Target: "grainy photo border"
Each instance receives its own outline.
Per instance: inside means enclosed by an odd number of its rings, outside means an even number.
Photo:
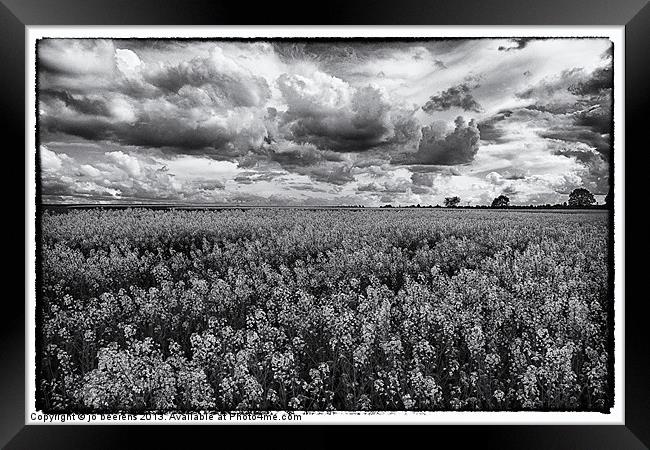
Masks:
[[[625,25],[625,93],[626,139],[628,145],[645,142],[650,72],[650,56],[647,51],[647,41],[650,29],[650,7],[645,0],[623,0],[617,3],[580,0],[538,2],[531,0],[498,0],[488,4],[473,0],[460,3],[437,4],[426,7],[416,0],[374,2],[371,8],[354,1],[332,1],[315,16],[298,4],[250,6],[242,3],[225,3],[203,0],[181,5],[177,2],[142,0],[104,2],[95,0],[65,0],[49,4],[36,0],[0,0],[0,48],[4,69],[0,74],[0,81],[6,90],[0,102],[6,140],[20,146],[27,143],[23,120],[29,114],[23,95],[26,91],[26,29],[28,25],[130,25],[189,24],[284,23],[442,25],[464,24],[469,25]],[[12,320],[5,320],[0,332],[0,359],[3,363],[0,410],[0,445],[12,448],[67,448],[74,442],[77,447],[112,448],[140,442],[165,448],[187,445],[190,435],[194,442],[215,438],[227,431],[237,433],[240,440],[265,442],[274,438],[286,440],[285,427],[270,429],[256,434],[257,427],[193,427],[65,426],[38,427],[26,424],[25,359],[25,332],[24,321],[29,290],[28,245],[34,240],[29,228],[33,218],[28,191],[33,179],[29,171],[27,150],[22,159],[12,160],[17,167],[24,166],[24,173],[14,169],[6,179],[17,176],[17,183],[25,185],[24,224],[17,224],[25,238],[25,266],[21,267],[25,281],[25,305],[7,301],[5,312]],[[625,333],[625,386],[624,425],[600,426],[555,425],[541,426],[437,426],[434,433],[437,442],[453,439],[453,446],[469,445],[492,448],[645,448],[650,442],[650,409],[647,404],[650,393],[647,344],[642,337],[646,331],[645,301],[636,301],[626,304]],[[432,437],[430,427],[372,427],[372,435],[386,443],[405,443],[401,430],[409,434],[409,438]],[[291,431],[305,433],[322,445],[339,443],[340,436],[352,428],[302,426]],[[627,188],[628,181],[643,178],[637,165],[626,168],[627,177],[619,178],[618,194],[631,196],[629,202],[640,201],[640,193]],[[627,291],[644,279],[639,267],[628,264]],[[624,238],[635,223],[629,220],[623,223],[621,233]],[[626,257],[623,241],[622,265]]]
[[[28,75],[27,86],[33,86],[26,109],[34,113],[28,115],[28,129],[36,132],[27,134],[27,150],[32,149],[32,158],[29,162],[35,173],[32,198],[36,199],[33,213],[35,228],[32,234],[40,238],[40,209],[39,166],[35,157],[38,144],[38,124],[36,120],[38,89],[36,75],[37,65],[36,54],[37,44],[41,39],[94,38],[130,39],[231,39],[379,39],[384,40],[442,38],[479,39],[524,37],[555,38],[608,38],[614,45],[613,134],[613,162],[610,166],[610,182],[614,187],[614,215],[609,225],[610,242],[614,243],[609,263],[610,291],[615,296],[608,315],[615,320],[610,325],[610,362],[610,380],[614,402],[609,412],[561,411],[430,411],[406,412],[378,411],[361,412],[337,411],[295,411],[288,420],[286,411],[275,411],[276,420],[268,416],[269,411],[260,411],[261,416],[255,420],[235,414],[226,417],[228,423],[238,424],[247,423],[354,424],[562,424],[623,424],[623,345],[624,344],[622,270],[613,270],[622,266],[622,212],[624,208],[621,187],[614,181],[622,178],[624,147],[622,128],[623,119],[624,41],[622,27],[509,27],[485,26],[458,27],[378,26],[326,26],[294,27],[269,26],[186,27],[27,27]],[[26,412],[26,424],[39,425],[46,423],[93,424],[115,424],[136,425],[166,423],[171,425],[212,424],[224,424],[224,417],[217,415],[190,420],[168,413],[110,417],[88,414],[54,417],[44,416],[36,407],[35,364],[26,363],[26,404],[32,406]],[[25,361],[35,361],[39,341],[33,331],[38,329],[36,296],[41,267],[38,243],[34,249],[35,265],[30,274],[35,274],[33,296],[29,298],[26,323],[28,348]],[[611,274],[618,278],[612,281]]]

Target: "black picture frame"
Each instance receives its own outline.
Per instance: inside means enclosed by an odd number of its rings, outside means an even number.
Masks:
[[[398,2],[334,0],[319,5],[306,2],[263,3],[213,1],[99,0],[0,0],[0,84],[4,89],[0,102],[5,138],[15,143],[13,171],[20,178],[19,166],[26,158],[15,157],[25,145],[25,27],[29,25],[229,25],[241,24],[442,25],[625,25],[625,142],[629,150],[632,142],[646,142],[650,70],[650,51],[646,48],[650,27],[650,7],[645,0],[594,1],[586,0],[498,0],[487,2],[472,0],[453,2],[402,0]],[[10,448],[110,448],[134,446],[141,439],[152,447],[176,447],[203,440],[220,442],[226,430],[234,430],[242,443],[252,437],[280,445],[293,439],[295,428],[238,426],[234,427],[176,426],[113,426],[25,425],[25,304],[21,304],[18,296],[5,296],[4,317],[0,330],[0,445]],[[625,425],[461,426],[410,427],[408,441],[392,427],[372,427],[370,433],[387,443],[391,440],[416,443],[416,434],[425,434],[439,445],[451,439],[455,446],[511,448],[646,448],[650,443],[650,379],[643,295],[625,303]],[[322,444],[339,442],[339,435],[324,427],[302,426],[297,430],[310,435],[310,441]],[[641,278],[627,254],[625,258],[631,275],[626,280]],[[24,223],[34,219],[26,214],[29,199],[24,198]],[[630,194],[626,204],[633,204],[639,195],[626,188]],[[637,178],[637,168],[628,168],[627,179]],[[25,187],[30,175],[23,171]],[[352,431],[350,427],[343,427],[342,432]],[[30,255],[24,252],[25,265]],[[34,237],[24,234],[26,242]],[[29,288],[25,281],[25,299]],[[628,185],[625,179],[616,181]]]

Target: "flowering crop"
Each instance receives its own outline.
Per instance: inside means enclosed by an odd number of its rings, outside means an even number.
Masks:
[[[38,363],[38,403],[44,411],[286,410],[605,410],[611,405],[608,337],[609,323],[607,216],[603,213],[407,210],[294,210],[160,211],[136,209],[117,211],[92,210],[42,215],[41,270],[37,306],[40,317]]]

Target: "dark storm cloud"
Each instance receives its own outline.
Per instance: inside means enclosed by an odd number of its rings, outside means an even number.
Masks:
[[[468,123],[460,116],[455,119],[455,130],[444,136],[437,127],[427,126],[422,129],[422,137],[416,153],[403,155],[394,159],[393,163],[411,164],[448,165],[465,164],[472,161],[479,149],[480,132],[474,119]]]
[[[96,117],[85,117],[74,119],[47,115],[49,116],[41,116],[39,123],[41,129],[41,133],[51,134],[52,133],[60,133],[80,137],[87,140],[101,140],[110,138],[114,135],[108,128],[109,122]]]
[[[104,100],[105,99],[91,98],[81,95],[74,95],[65,90],[44,89],[39,92],[40,101],[48,103],[53,103],[57,101],[81,114],[99,116],[109,117],[111,114]]]
[[[171,148],[175,152],[203,153],[226,157],[236,156],[244,150],[226,144],[236,141],[256,140],[258,136],[252,135],[246,136],[246,129],[239,133],[216,124],[193,125],[184,121],[179,117],[167,117],[153,116],[149,122],[145,117],[135,123],[121,122],[115,122],[95,116],[83,116],[69,117],[49,115],[41,118],[41,126],[49,133],[59,132],[92,140],[105,140],[127,145],[160,148]]]
[[[542,120],[544,127],[538,133],[541,137],[569,142],[582,142],[594,148],[603,155],[608,155],[611,150],[610,136],[612,131],[611,105],[613,81],[611,61],[607,61],[607,65],[600,67],[589,73],[580,68],[575,68],[561,72],[559,76],[545,79],[516,94],[519,98],[534,100],[532,104],[515,112],[515,117],[521,117],[522,112],[534,121]],[[490,136],[490,122],[486,130]]]
[[[498,49],[499,51],[503,51],[520,50],[524,48],[528,45],[529,42],[533,40],[532,38],[514,38],[510,40],[512,44],[511,46],[499,46]]]
[[[584,143],[594,148],[600,153],[604,155],[608,155],[610,150],[610,143],[608,135],[604,137],[599,133],[594,131],[586,127],[578,127],[571,125],[567,126],[552,127],[538,133],[542,137],[549,139],[555,139],[569,142]]]
[[[575,85],[569,87],[569,91],[576,95],[583,96],[588,96],[601,95],[604,91],[613,88],[613,68],[609,66],[597,68],[585,81],[580,81]]]
[[[572,113],[597,106],[610,106],[611,98],[611,90],[613,86],[613,73],[611,64],[597,68],[589,74],[583,68],[576,68],[564,70],[557,76],[543,79],[536,84],[516,93],[517,98],[535,101],[527,108],[552,112],[556,114]]]
[[[437,111],[445,111],[454,108],[459,108],[465,111],[481,112],[483,107],[475,100],[471,93],[472,88],[467,83],[463,83],[456,86],[454,86],[431,97],[422,108],[425,112],[430,113]]]
[[[609,96],[600,103],[579,111],[573,114],[575,125],[587,127],[601,134],[608,134],[612,132],[611,99]]]
[[[499,144],[509,142],[518,139],[517,134],[513,135],[511,130],[513,123],[522,126],[531,126],[535,128],[538,135],[543,138],[561,140],[568,142],[583,143],[594,148],[603,155],[609,155],[610,149],[611,114],[609,107],[603,107],[598,104],[581,110],[576,110],[580,105],[574,104],[567,108],[560,108],[559,112],[555,109],[551,111],[544,107],[532,106],[510,110],[505,114],[500,113],[483,121],[479,125],[482,140]],[[502,124],[509,124],[510,128],[504,128]]]
[[[390,118],[391,105],[379,90],[370,86],[354,90],[349,106],[343,101],[348,93],[349,87],[334,80],[325,78],[315,81],[284,74],[278,78],[278,85],[288,106],[282,120],[286,138],[301,143],[311,143],[320,148],[338,151],[364,151],[389,140],[393,127]],[[331,98],[337,99],[338,105],[331,106]]]
[[[478,127],[480,131],[481,140],[486,141],[490,141],[496,143],[501,143],[508,142],[510,139],[506,137],[506,133],[498,126],[500,122],[507,120],[513,113],[511,110],[502,110],[496,114],[478,123]]]
[[[231,158],[246,153],[250,147],[259,146],[267,132],[263,118],[263,106],[270,97],[270,88],[264,78],[255,75],[217,47],[213,48],[206,57],[196,57],[180,63],[161,63],[145,69],[143,64],[131,50],[117,49],[112,41],[94,40],[46,41],[39,49],[39,76],[41,87],[39,102],[41,129],[45,136],[60,133],[95,141],[103,141],[132,146],[160,148],[167,152],[178,153],[205,154],[217,158]]]

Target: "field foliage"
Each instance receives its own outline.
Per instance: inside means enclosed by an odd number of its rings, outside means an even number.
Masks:
[[[607,214],[584,213],[422,210],[298,210],[158,211],[135,209],[118,211],[92,210],[43,215],[37,305],[39,332],[37,385],[39,406],[47,411],[244,410],[605,410],[611,403],[608,369],[608,313]]]

